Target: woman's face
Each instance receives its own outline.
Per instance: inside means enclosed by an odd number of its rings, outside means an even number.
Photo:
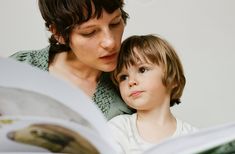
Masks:
[[[122,36],[124,28],[124,22],[122,18],[120,9],[118,9],[111,14],[106,13],[108,12],[103,11],[102,15],[99,19],[95,18],[92,18],[86,22],[73,29],[70,38],[70,47],[72,51],[76,56],[79,61],[84,64],[84,67],[89,67],[93,69],[102,71],[107,72],[113,71],[115,69],[117,62],[117,58],[119,51],[121,43]]]

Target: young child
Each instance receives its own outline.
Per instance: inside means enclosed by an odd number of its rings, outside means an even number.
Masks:
[[[135,153],[141,153],[145,150],[165,139],[185,134],[196,131],[197,129],[189,124],[175,117],[171,112],[170,107],[180,103],[180,99],[186,82],[182,65],[178,56],[175,51],[169,43],[161,38],[153,35],[144,35],[142,36],[134,36],[130,37],[124,41],[121,47],[116,70],[113,73],[113,80],[119,88],[121,96],[128,106],[137,110],[137,112],[131,115],[122,115],[115,117],[108,122],[120,147],[121,153],[128,153],[126,154]]]

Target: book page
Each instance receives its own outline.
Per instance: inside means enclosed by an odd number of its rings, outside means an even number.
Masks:
[[[157,145],[145,152],[147,154],[153,154],[157,153],[172,154],[172,153],[177,154],[201,153],[203,153],[203,151],[206,151],[227,143],[235,140],[235,122],[232,122],[214,127],[206,128],[194,133],[189,134],[169,139],[168,139]]]
[[[113,149],[108,146],[99,135],[88,129],[82,125],[64,120],[52,118],[49,117],[45,119],[44,117],[14,116],[0,116],[0,151],[3,152],[46,152],[61,153],[82,154],[87,153],[91,154],[106,153],[114,153]]]
[[[110,136],[110,131],[106,123],[106,119],[93,101],[78,88],[73,87],[64,81],[58,79],[52,76],[47,72],[42,71],[27,64],[21,63],[11,59],[0,58],[0,112],[1,116],[13,116],[36,117],[46,117],[43,119],[54,118],[67,121],[76,123],[80,125],[90,131],[92,131],[99,135],[105,141],[107,145],[114,148],[115,144],[114,140]]]
[[[4,115],[25,116],[38,116],[48,118],[46,117],[51,117],[63,119],[76,122],[81,124],[91,129],[93,129],[92,128],[91,124],[79,115],[78,113],[66,106],[62,103],[46,95],[27,90],[11,87],[6,87],[0,86],[0,115]]]

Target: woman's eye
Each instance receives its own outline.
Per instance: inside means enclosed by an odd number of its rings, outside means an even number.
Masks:
[[[119,17],[119,18],[111,23],[110,22],[110,27],[115,27],[120,25],[122,21],[122,17]]]
[[[111,23],[110,25],[111,27],[115,27],[119,25],[121,22],[119,21],[120,22]]]
[[[119,75],[119,80],[117,81],[121,82],[127,79],[127,75],[121,75],[120,77]]]
[[[95,31],[90,31],[92,32],[85,32],[80,34],[85,37],[91,37],[94,33],[95,35]]]

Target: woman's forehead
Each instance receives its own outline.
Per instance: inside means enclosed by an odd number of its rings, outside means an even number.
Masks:
[[[102,10],[101,15],[98,19],[98,16],[94,16],[87,21],[84,22],[79,25],[78,24],[78,28],[89,28],[95,26],[99,23],[104,22],[108,22],[108,23],[115,19],[119,17],[121,17],[121,13],[120,9],[118,9],[112,13],[108,13],[104,10]]]

